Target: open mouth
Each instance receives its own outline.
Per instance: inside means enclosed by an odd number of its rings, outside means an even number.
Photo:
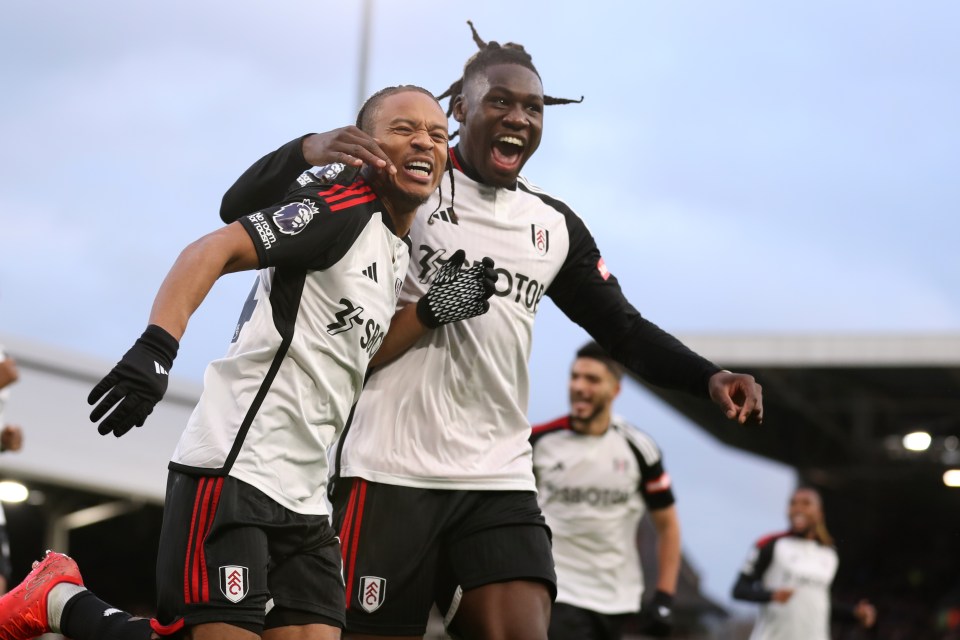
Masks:
[[[406,172],[416,178],[426,181],[429,179],[433,172],[433,167],[431,163],[424,161],[412,161],[403,165]]]
[[[582,399],[574,399],[571,403],[571,408],[573,412],[578,414],[588,412],[592,409],[592,405],[589,401]]]
[[[525,144],[523,140],[515,136],[504,135],[495,138],[492,147],[492,158],[495,164],[506,170],[515,170],[519,165],[523,157],[523,153],[525,148]]]

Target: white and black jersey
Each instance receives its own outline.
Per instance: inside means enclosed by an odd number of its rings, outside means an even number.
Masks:
[[[409,257],[407,242],[394,234],[388,214],[365,180],[338,179],[332,184],[307,172],[282,203],[256,212],[239,219],[254,242],[262,269],[244,307],[226,356],[211,363],[205,372],[203,393],[173,456],[170,468],[187,473],[230,475],[257,488],[284,507],[303,514],[327,514],[324,496],[328,468],[326,450],[343,426],[359,394],[369,361],[380,345],[391,320]]]
[[[616,279],[607,269],[585,224],[569,207],[521,178],[513,190],[483,185],[465,170],[456,148],[450,154],[455,185],[447,173],[439,191],[420,209],[411,231],[411,261],[401,295],[401,306],[417,301],[429,287],[437,271],[456,250],[464,250],[470,264],[489,256],[495,260],[498,279],[488,314],[432,330],[400,357],[372,372],[340,445],[339,474],[410,487],[468,490],[534,490],[527,413],[529,382],[528,366],[534,318],[544,294],[632,370],[653,383],[706,395],[707,379],[719,369],[640,316],[624,297]],[[278,183],[305,167],[299,139],[256,162],[225,196],[221,216],[228,221],[275,192]]]
[[[606,432],[599,436],[581,434],[573,430],[568,416],[534,427],[530,438],[533,448],[533,464],[541,509],[551,530],[558,589],[556,601],[605,614],[638,612],[644,586],[636,540],[638,525],[646,510],[657,510],[672,506],[675,501],[659,448],[650,436],[615,416]]]
[[[788,533],[769,535],[757,542],[750,552],[733,591],[734,598],[762,603],[760,614],[750,640],[830,640],[831,601],[830,590],[838,565],[838,557],[834,548],[809,539]],[[773,591],[792,588],[793,594],[786,603],[772,602]]]

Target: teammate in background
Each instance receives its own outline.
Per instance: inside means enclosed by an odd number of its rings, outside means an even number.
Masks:
[[[282,203],[256,212],[191,244],[178,258],[157,295],[146,332],[90,394],[93,421],[101,420],[99,433],[121,435],[144,422],[166,390],[168,375],[188,320],[221,274],[249,269],[261,269],[226,356],[207,367],[202,395],[171,460],[158,561],[158,618],[133,620],[84,589],[76,565],[66,556],[50,552],[19,587],[0,600],[0,640],[25,640],[52,629],[76,640],[143,639],[162,636],[236,640],[255,638],[328,640],[339,638],[345,609],[339,542],[330,525],[324,500],[327,474],[326,449],[342,428],[360,392],[365,372],[389,325],[409,256],[407,234],[418,206],[436,190],[447,159],[447,120],[435,97],[417,86],[390,87],[372,96],[360,111],[357,127],[378,138],[398,170],[395,174],[336,169],[300,175]],[[486,311],[494,277],[489,263],[460,271],[461,258],[450,262],[418,305],[420,321],[435,327]]]
[[[19,379],[19,372],[14,359],[8,356],[0,344],[0,452],[15,452],[21,450],[23,441],[22,430],[18,425],[6,424],[4,420],[4,411],[9,395],[8,387]],[[11,577],[12,571],[9,543],[9,538],[7,533],[5,515],[2,504],[0,502],[0,594],[5,593]]]
[[[593,342],[578,351],[571,369],[569,385],[570,415],[533,428],[531,440],[540,506],[551,530],[558,588],[549,629],[549,640],[619,640],[624,615],[639,611],[644,584],[637,544],[637,528],[647,509],[657,532],[658,554],[658,576],[655,594],[642,609],[643,632],[648,635],[667,637],[672,629],[671,611],[681,562],[680,528],[670,481],[656,443],[649,436],[613,414],[613,402],[619,394],[623,369],[601,348]]]
[[[733,590],[734,599],[761,603],[761,610],[750,640],[830,640],[830,618],[855,620],[865,628],[873,627],[876,617],[876,609],[864,599],[851,608],[831,601],[830,590],[838,564],[837,554],[825,524],[820,495],[815,489],[804,487],[795,490],[790,500],[788,514],[790,530],[762,538],[751,551]]]
[[[459,124],[460,143],[450,151],[450,168],[438,192],[422,207],[411,228],[412,254],[391,336],[398,339],[382,349],[385,364],[373,370],[337,449],[334,520],[343,541],[347,592],[347,629],[354,638],[389,636],[417,639],[423,635],[431,606],[436,601],[459,637],[533,640],[546,637],[556,584],[548,530],[536,500],[527,415],[529,383],[528,367],[534,318],[542,297],[547,294],[567,316],[587,330],[619,362],[648,382],[712,399],[728,417],[740,423],[762,419],[761,389],[751,376],[723,371],[641,316],[624,296],[582,220],[563,202],[536,187],[518,174],[540,144],[545,106],[567,102],[544,95],[543,84],[529,54],[518,44],[484,43],[474,32],[480,52],[468,60],[461,78],[450,86],[450,113]],[[287,182],[310,166],[335,162],[376,167],[388,175],[397,169],[371,135],[352,127],[295,139],[252,165],[224,196],[220,215],[227,223],[275,199]],[[432,332],[420,325],[412,306],[447,261],[460,249],[474,262],[487,255],[497,260],[497,289],[488,314]]]

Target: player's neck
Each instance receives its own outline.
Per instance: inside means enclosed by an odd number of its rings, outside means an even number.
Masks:
[[[391,229],[398,237],[403,238],[408,234],[417,213],[418,206],[412,206],[397,203],[390,199],[385,197],[380,197],[391,223]]]

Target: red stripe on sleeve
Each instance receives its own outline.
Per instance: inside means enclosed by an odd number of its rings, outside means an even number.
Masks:
[[[329,207],[331,211],[336,211],[375,200],[377,196],[373,193],[369,193],[368,195],[336,203]]]
[[[333,195],[325,196],[325,200],[328,202],[334,202],[356,196],[367,194],[373,192],[369,185],[361,185],[355,188],[351,185],[351,187]]]

